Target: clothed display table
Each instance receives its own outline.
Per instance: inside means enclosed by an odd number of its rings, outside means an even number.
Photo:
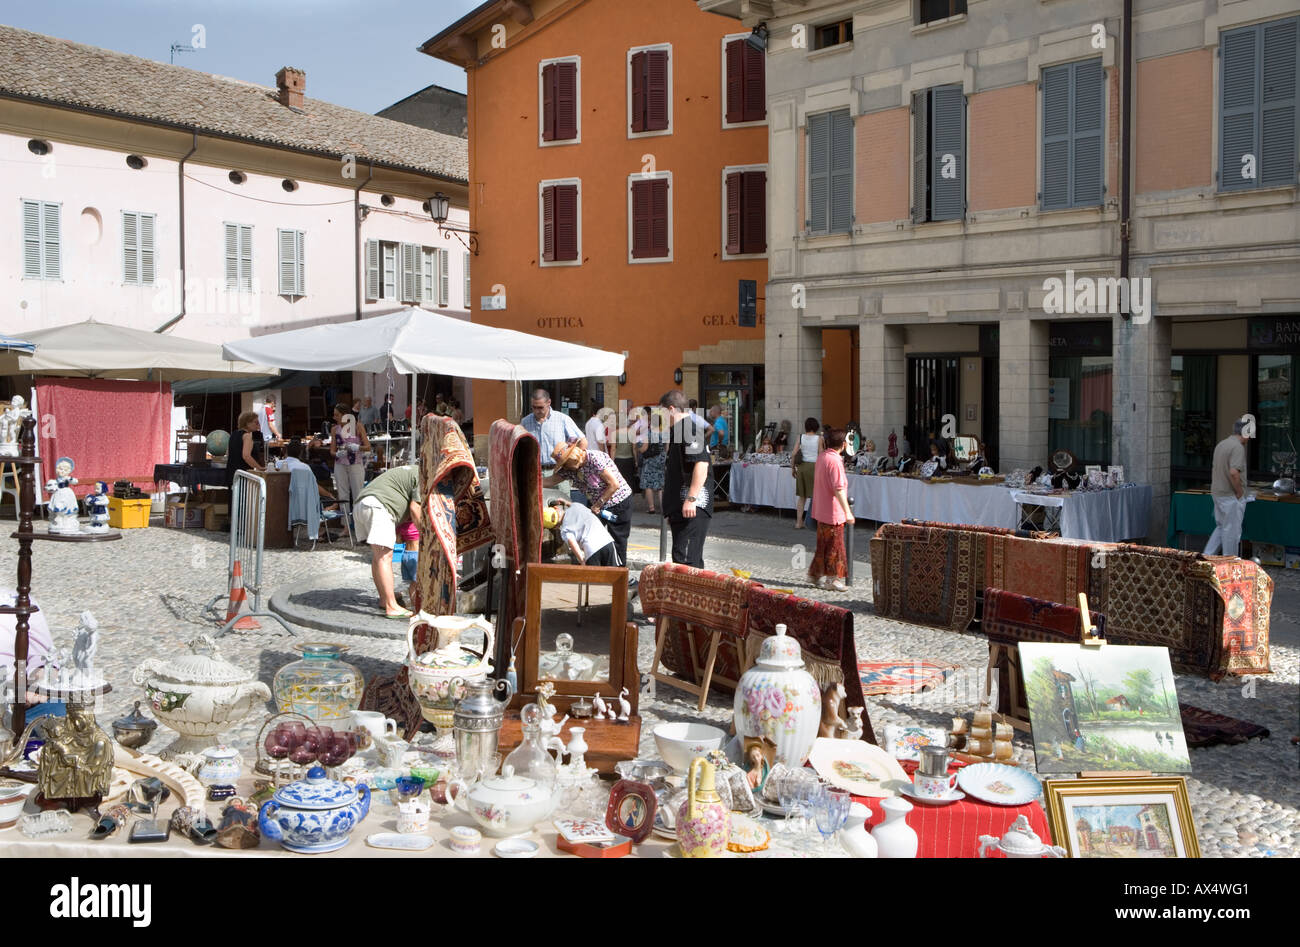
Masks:
[[[1247,503],[1242,528],[1242,540],[1289,546],[1300,546],[1300,499],[1284,499],[1262,494],[1254,501]],[[1168,546],[1178,548],[1180,544],[1179,534],[1198,536],[1208,536],[1215,530],[1213,497],[1206,491],[1181,491],[1172,494],[1167,542]]]

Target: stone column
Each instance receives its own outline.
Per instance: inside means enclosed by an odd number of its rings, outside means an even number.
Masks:
[[[1111,455],[1114,463],[1124,466],[1125,480],[1152,485],[1153,495],[1148,540],[1159,545],[1166,543],[1170,494],[1171,432],[1171,348],[1172,322],[1169,318],[1153,317],[1143,325],[1115,316],[1113,320],[1112,431]]]
[[[859,375],[860,395],[859,415],[864,438],[874,439],[878,453],[887,452],[889,431],[895,431],[901,444],[906,416],[906,380],[905,327],[873,322],[860,325]]]
[[[1028,470],[1047,463],[1049,451],[1048,438],[1048,382],[1049,334],[1047,321],[1022,317],[1001,319],[999,333],[999,471],[1005,473],[1017,468]]]
[[[766,288],[767,298],[771,301],[767,310],[765,341],[765,409],[767,422],[789,420],[793,436],[801,433],[803,419],[808,416],[821,416],[821,326],[806,327],[799,324],[800,313],[795,311],[788,302],[781,305],[773,304],[776,299],[790,300],[791,296],[787,283],[769,283]]]

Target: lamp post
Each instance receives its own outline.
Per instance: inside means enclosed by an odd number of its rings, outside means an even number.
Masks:
[[[441,192],[437,192],[427,200],[427,206],[431,217],[438,227],[439,233],[443,236],[452,235],[475,256],[479,254],[477,231],[453,225],[447,226],[450,203],[449,197]],[[463,235],[468,236],[468,243]]]

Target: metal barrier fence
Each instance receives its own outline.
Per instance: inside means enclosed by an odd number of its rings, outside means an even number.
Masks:
[[[279,615],[261,608],[262,586],[262,565],[264,542],[266,502],[266,485],[263,479],[240,469],[236,473],[232,488],[230,522],[230,541],[227,576],[228,580],[235,574],[235,565],[239,563],[243,587],[249,598],[250,610],[227,618],[217,608],[217,603],[230,595],[217,595],[206,610],[224,624],[215,637],[221,637],[232,629],[240,621],[247,618],[269,618],[280,624],[291,635],[298,634]]]

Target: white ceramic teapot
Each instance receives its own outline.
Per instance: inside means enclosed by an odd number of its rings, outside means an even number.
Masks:
[[[515,775],[513,766],[506,764],[499,775],[486,776],[469,785],[458,779],[451,782],[448,787],[449,801],[469,813],[489,836],[504,837],[526,833],[536,824],[546,819],[554,809],[556,799],[553,787],[533,778]]]
[[[990,848],[995,848],[1003,852],[1007,858],[1039,858],[1044,856],[1060,858],[1066,856],[1066,851],[1063,847],[1044,844],[1030,826],[1026,816],[1020,815],[1013,823],[1000,840],[990,835],[980,835],[978,857],[985,858]]]

